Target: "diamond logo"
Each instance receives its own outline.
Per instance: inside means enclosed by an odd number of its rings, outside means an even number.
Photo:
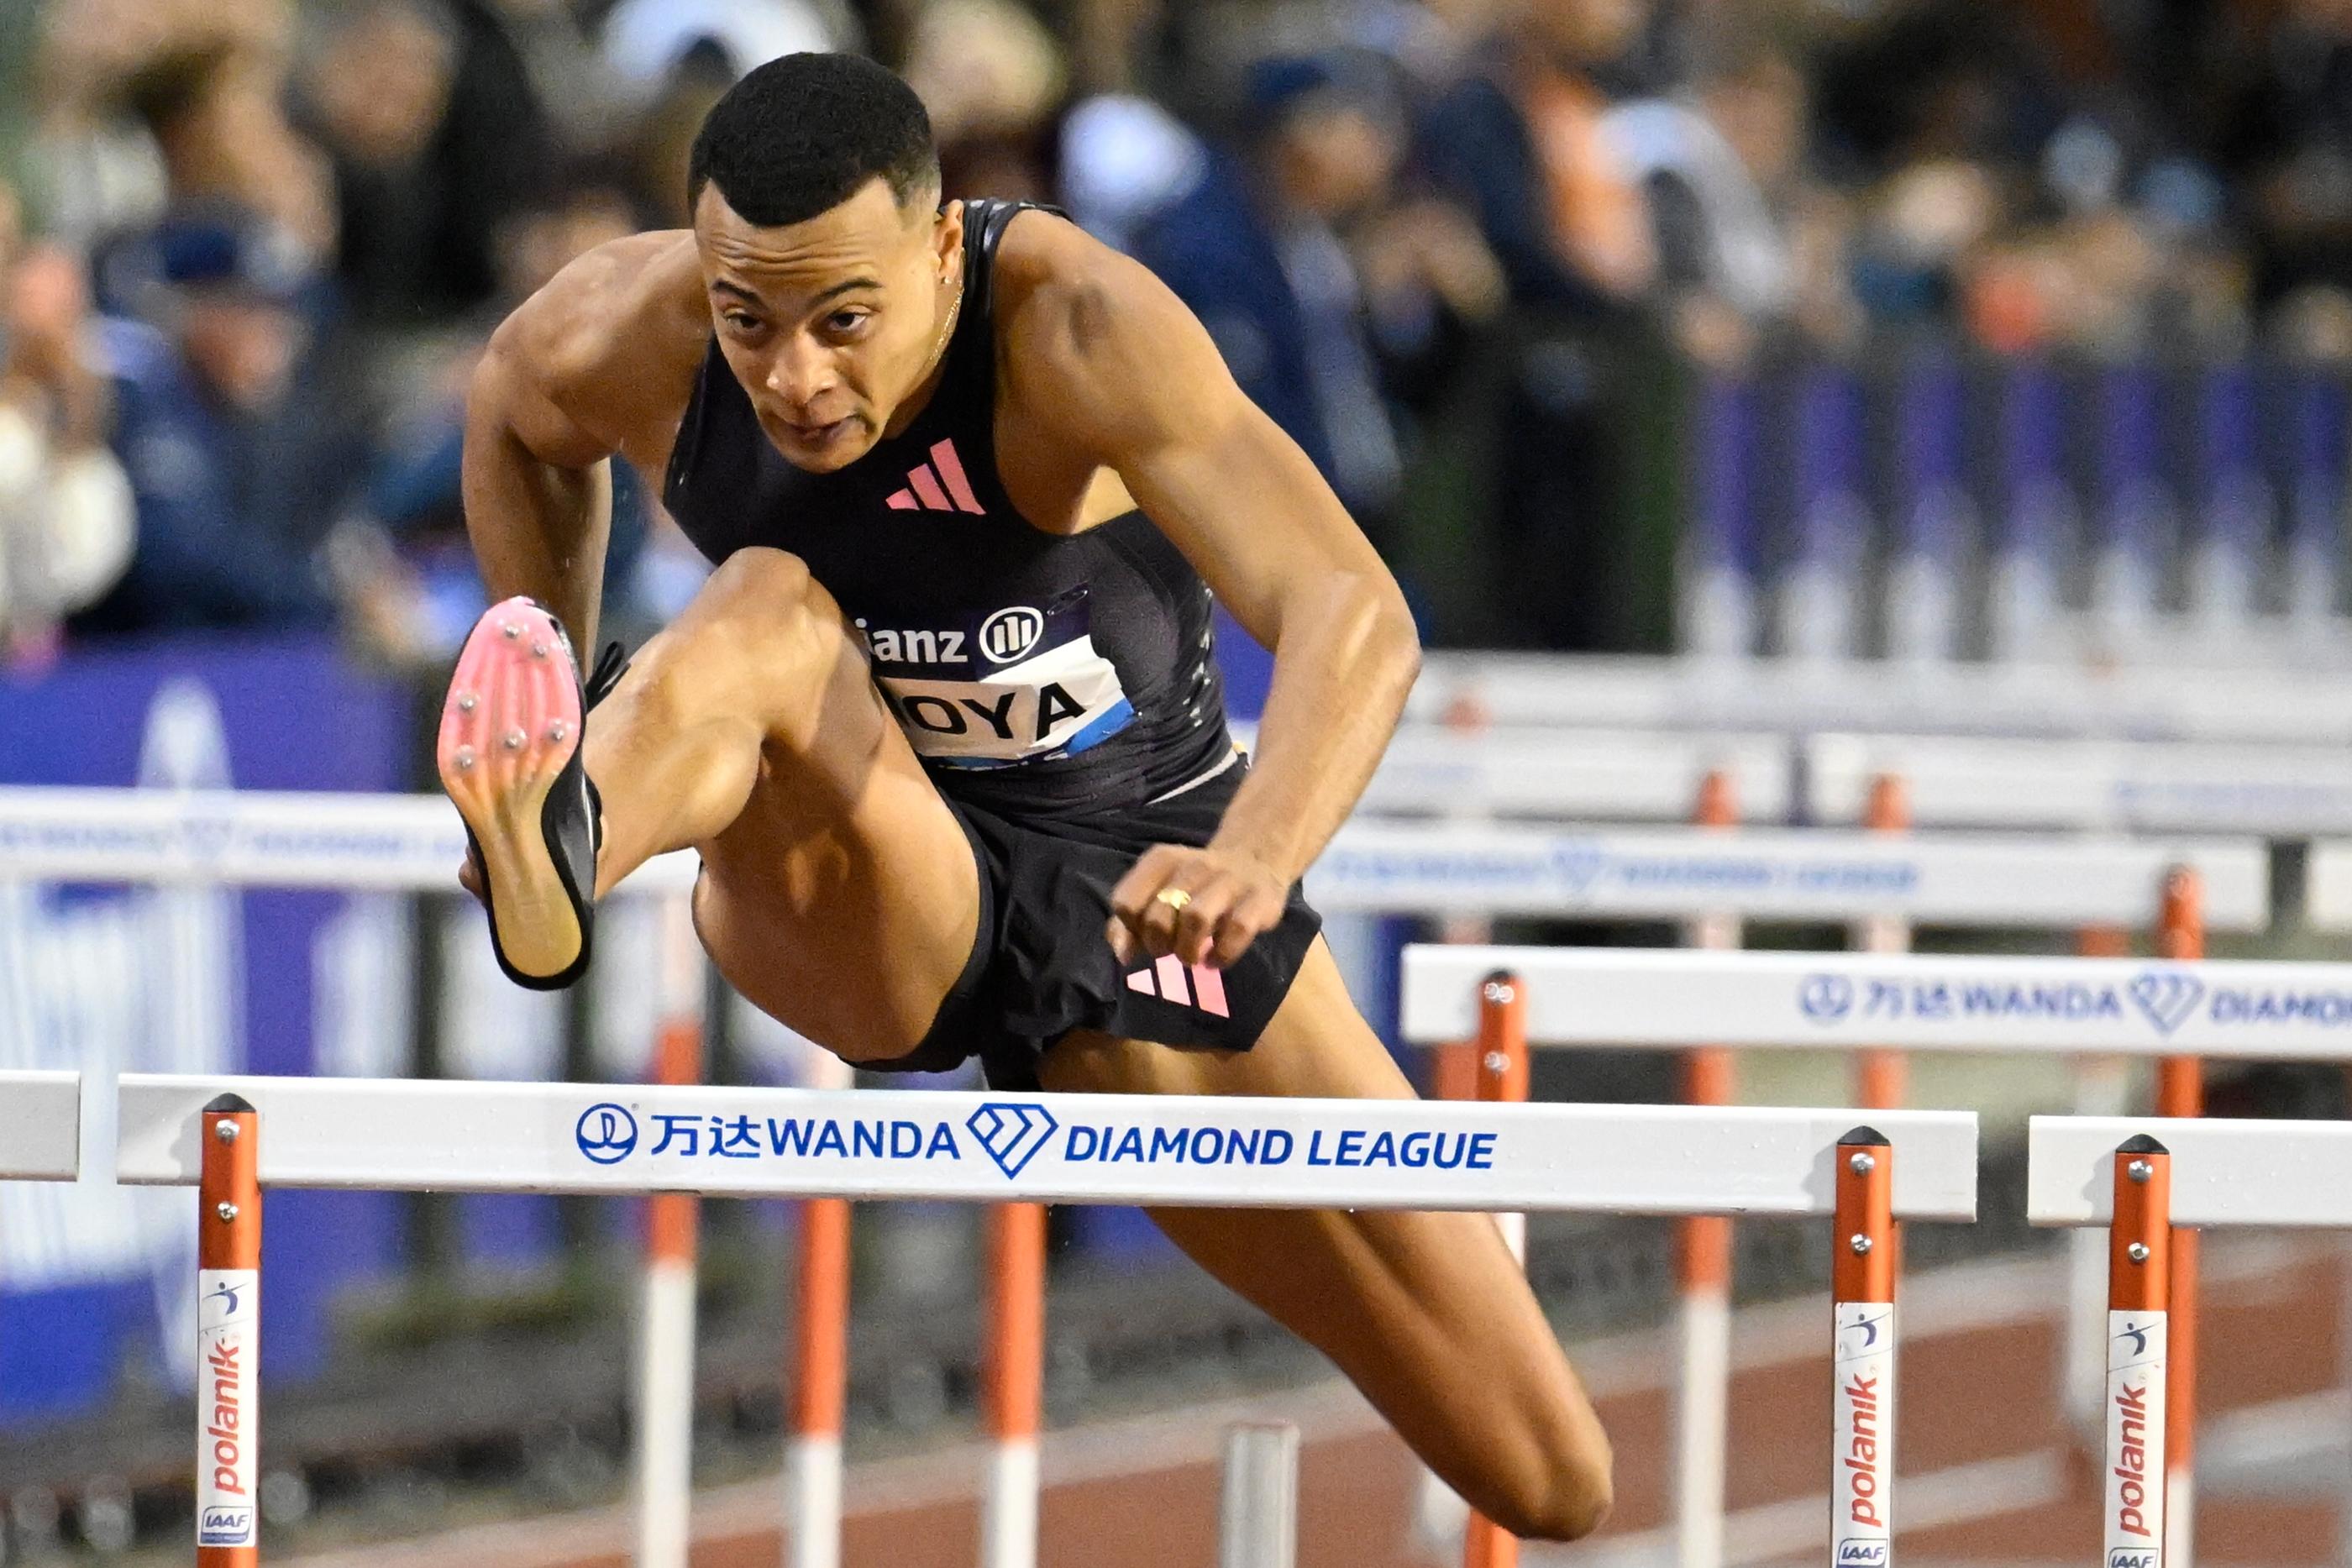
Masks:
[[[968,1117],[967,1125],[985,1151],[1008,1178],[1017,1176],[1044,1146],[1059,1124],[1045,1106],[1032,1103],[987,1102]]]
[[[2169,1037],[2193,1012],[2205,993],[2205,984],[2192,974],[2176,970],[2148,970],[2136,977],[2126,988],[2130,999],[2163,1036]]]
[[[1549,849],[1551,873],[1560,881],[1567,897],[1580,899],[1588,895],[1603,870],[1606,856],[1600,845],[1589,840],[1565,839],[1557,841]]]

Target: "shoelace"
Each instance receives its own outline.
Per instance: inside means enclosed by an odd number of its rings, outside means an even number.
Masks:
[[[605,644],[583,686],[584,709],[593,710],[616,687],[631,664],[621,642],[614,641]]]

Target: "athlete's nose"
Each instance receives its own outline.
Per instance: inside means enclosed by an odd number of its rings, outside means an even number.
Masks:
[[[839,383],[831,353],[822,346],[801,339],[783,344],[771,363],[766,384],[782,401],[795,416],[805,417],[814,413],[814,404]]]

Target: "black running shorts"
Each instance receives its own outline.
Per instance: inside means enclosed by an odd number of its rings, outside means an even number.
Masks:
[[[1281,922],[1258,936],[1238,961],[1222,971],[1187,966],[1171,957],[1120,964],[1106,938],[1110,893],[1147,848],[1162,843],[1204,846],[1216,831],[1246,768],[1239,759],[1223,771],[1161,801],[1112,811],[1026,820],[948,800],[970,841],[978,865],[981,910],[974,950],[922,1042],[905,1058],[859,1065],[866,1071],[943,1071],[977,1056],[992,1088],[1034,1092],[1038,1057],[1066,1032],[1079,1028],[1181,1048],[1250,1049],[1277,1009],[1322,923],[1294,884]]]

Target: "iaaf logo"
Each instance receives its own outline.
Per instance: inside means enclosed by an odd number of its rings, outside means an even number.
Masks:
[[[1059,1123],[1043,1105],[1022,1103],[991,1102],[977,1109],[965,1124],[985,1151],[1008,1178],[1015,1177],[1044,1147]]]
[[[2191,1016],[2207,990],[2203,982],[2193,975],[2177,970],[2149,970],[2135,977],[2126,988],[2130,999],[2159,1031],[2168,1038]]]
[[[202,1510],[200,1517],[198,1544],[202,1546],[233,1546],[250,1545],[254,1537],[254,1510],[249,1506],[226,1507],[208,1506]]]
[[[2109,1553],[2106,1568],[2159,1568],[2161,1553],[2158,1548],[2117,1548]]]
[[[1845,1540],[1839,1542],[1834,1560],[1837,1568],[1885,1568],[1889,1562],[1890,1542],[1881,1540]]]

